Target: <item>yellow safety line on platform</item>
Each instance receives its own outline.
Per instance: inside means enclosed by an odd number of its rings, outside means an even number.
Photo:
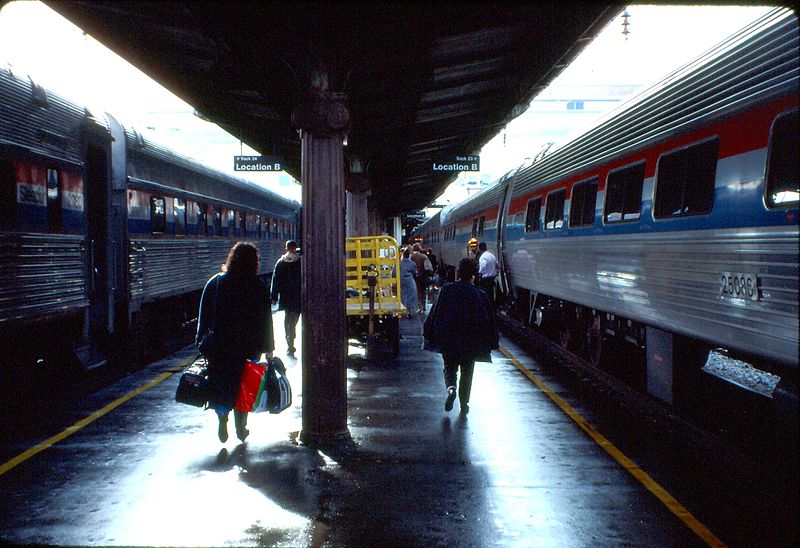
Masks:
[[[140,387],[110,403],[91,415],[66,428],[61,432],[42,442],[35,446],[30,448],[17,456],[0,465],[0,476],[42,451],[73,434],[89,424],[93,422],[129,400],[162,382],[193,362],[197,358],[195,356],[179,365],[164,373]]]
[[[708,545],[715,547],[722,547],[727,546],[683,506],[634,462],[623,453],[611,442],[596,430],[587,420],[551,389],[535,374],[529,370],[513,356],[511,352],[501,345],[500,350],[512,363],[519,370],[547,395],[556,404],[585,432],[648,490],[656,496],[665,506]]]

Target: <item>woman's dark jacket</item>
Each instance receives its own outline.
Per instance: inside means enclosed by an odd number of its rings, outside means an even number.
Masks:
[[[282,257],[276,262],[272,278],[271,297],[272,300],[278,300],[279,310],[286,310],[299,313],[301,312],[301,267],[299,258],[291,262],[285,261]]]
[[[202,293],[198,322],[197,341],[201,340],[208,329],[214,327],[214,355],[209,357],[209,401],[212,406],[219,405],[232,408],[237,397],[244,360],[248,358],[258,359],[260,355],[274,350],[274,336],[268,290],[263,281],[255,276],[236,276],[228,274],[217,274],[208,281]],[[212,319],[216,310],[216,318]]]
[[[454,354],[479,361],[490,361],[490,349],[498,349],[499,337],[492,307],[486,293],[467,281],[460,280],[443,286],[424,324],[424,349],[447,354]]]

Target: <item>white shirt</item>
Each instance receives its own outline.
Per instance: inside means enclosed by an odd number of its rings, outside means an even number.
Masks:
[[[490,251],[486,250],[480,255],[479,262],[479,267],[478,271],[480,276],[484,278],[491,277],[496,277],[499,272],[499,265],[494,255]]]

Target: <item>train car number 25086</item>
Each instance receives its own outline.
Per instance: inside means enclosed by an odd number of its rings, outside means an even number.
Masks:
[[[720,295],[726,297],[751,300],[759,300],[758,279],[756,274],[746,273],[740,273],[722,272],[720,275],[721,286],[720,287]]]

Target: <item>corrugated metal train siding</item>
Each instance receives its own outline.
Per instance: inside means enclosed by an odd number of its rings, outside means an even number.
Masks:
[[[220,267],[225,261],[232,244],[231,240],[217,239],[178,240],[174,239],[131,240],[129,247],[130,288],[131,310],[136,311],[144,303],[163,298],[202,289],[210,277],[220,271]],[[260,263],[260,273],[271,272],[277,259],[283,251],[281,242],[271,242],[261,241],[254,244],[259,248]]]
[[[798,229],[773,228],[746,231],[730,230],[580,238],[560,238],[536,243],[509,242],[507,256],[510,261],[515,285],[627,317],[646,324],[704,339],[717,341],[722,346],[772,357],[797,365],[798,331]],[[761,300],[744,302],[720,297],[720,272],[742,272],[758,274]]]
[[[81,153],[81,130],[85,117],[85,110],[54,93],[47,91],[48,106],[44,107],[35,103],[33,97],[33,86],[28,78],[5,69],[0,69],[0,144],[12,144],[42,154],[77,164],[82,164]]]
[[[0,233],[0,316],[0,322],[71,312],[87,306],[85,260],[85,245],[83,236],[50,234],[14,233]]]

